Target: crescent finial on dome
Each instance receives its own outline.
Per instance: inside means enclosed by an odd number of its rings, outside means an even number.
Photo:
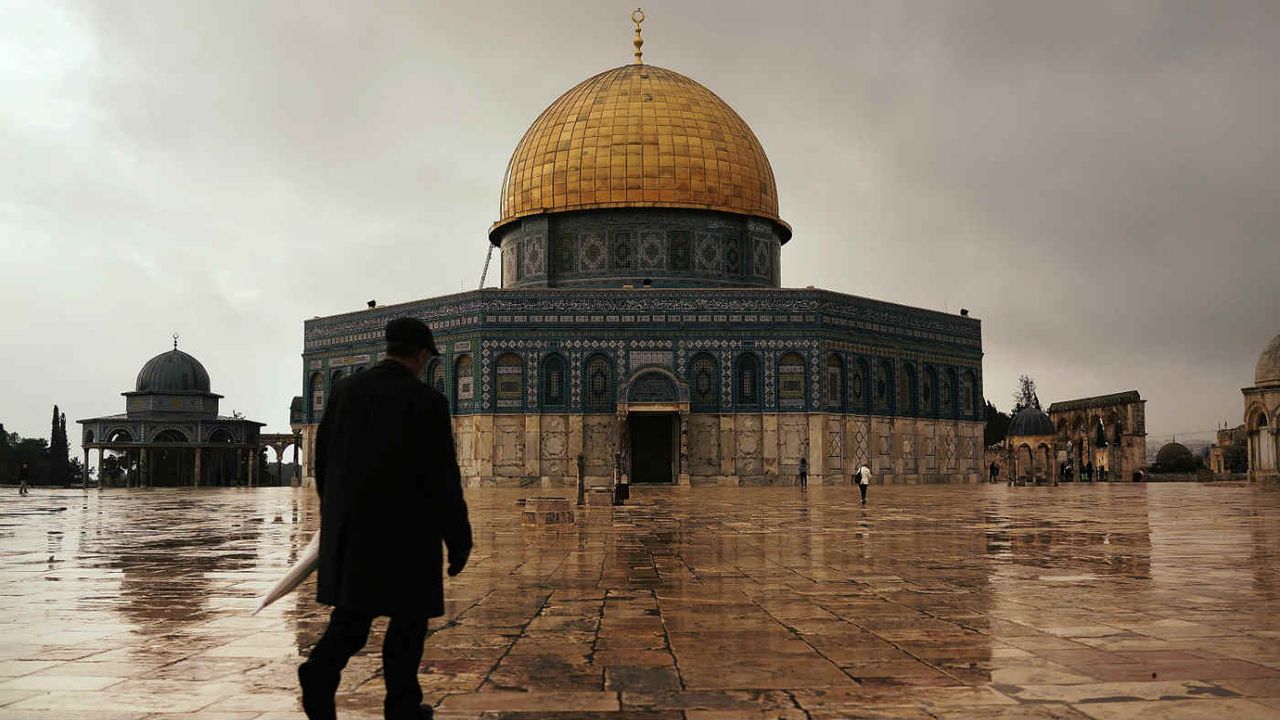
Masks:
[[[643,41],[641,33],[641,24],[645,19],[645,14],[641,8],[637,8],[631,15],[631,19],[635,25],[635,32],[633,42],[635,49],[634,54],[635,60],[635,64],[643,64],[642,57],[642,51]]]

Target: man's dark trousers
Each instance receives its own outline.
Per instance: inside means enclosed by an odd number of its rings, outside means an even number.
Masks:
[[[311,720],[331,720],[336,717],[335,696],[341,673],[350,658],[365,646],[374,617],[341,608],[334,608],[326,631],[298,671],[304,690],[304,710]],[[384,709],[386,719],[419,718],[419,708],[423,697],[417,676],[422,657],[427,627],[427,617],[392,617],[387,628],[382,653],[386,697]]]

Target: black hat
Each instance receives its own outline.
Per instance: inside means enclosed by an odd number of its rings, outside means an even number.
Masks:
[[[425,348],[430,350],[434,354],[439,354],[434,342],[433,336],[428,326],[418,319],[407,317],[394,318],[386,324],[385,338],[388,345],[400,345],[410,348],[415,351]]]

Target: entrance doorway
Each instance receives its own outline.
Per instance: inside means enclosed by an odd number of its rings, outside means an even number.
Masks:
[[[676,430],[675,415],[663,413],[632,413],[628,420],[631,457],[630,482],[635,483],[672,483],[674,479],[673,467],[675,458],[674,449]]]

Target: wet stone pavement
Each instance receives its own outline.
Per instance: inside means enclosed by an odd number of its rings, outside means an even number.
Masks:
[[[870,507],[858,507],[853,488],[637,488],[627,507],[580,509],[573,524],[523,524],[517,499],[546,491],[468,490],[478,546],[465,574],[447,582],[448,616],[433,624],[422,669],[423,688],[441,718],[823,719],[842,718],[1280,718],[1280,490],[1276,486],[1116,485],[1045,488],[990,486],[872,487]],[[317,503],[307,489],[35,491],[25,498],[6,487],[0,506],[0,718],[267,720],[299,717],[294,668],[323,628],[328,613],[313,601],[314,581],[258,616],[249,615],[259,595],[291,564],[317,524]],[[351,661],[339,696],[341,718],[381,718],[380,621],[365,651]]]

